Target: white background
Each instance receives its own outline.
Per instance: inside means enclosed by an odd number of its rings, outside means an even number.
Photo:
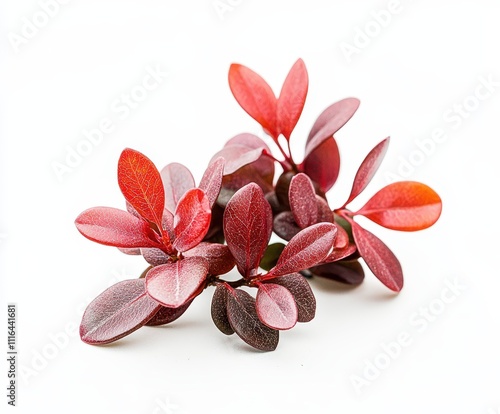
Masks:
[[[222,0],[219,4],[234,4],[218,13],[212,0],[170,1],[69,1],[44,22],[38,1],[3,0],[1,4],[0,125],[0,214],[1,317],[6,319],[6,302],[18,303],[19,391],[17,413],[191,413],[270,412],[359,413],[376,412],[493,414],[500,412],[499,306],[498,241],[498,156],[500,92],[499,1],[402,0],[383,28],[373,16],[389,6],[386,1],[307,1]],[[360,206],[410,159],[420,164],[400,177],[429,183],[443,197],[443,216],[431,230],[410,234],[394,232],[363,222],[393,249],[405,269],[405,287],[399,295],[390,294],[369,271],[364,284],[355,290],[319,280],[312,281],[318,303],[316,320],[283,333],[275,353],[254,352],[236,337],[225,337],[212,325],[209,310],[211,295],[205,292],[179,321],[167,327],[145,328],[108,347],[92,347],[81,342],[76,332],[83,307],[112,281],[137,277],[146,266],[142,258],[122,255],[117,250],[92,243],[79,235],[72,222],[82,210],[96,205],[124,207],[116,179],[116,164],[122,148],[131,147],[148,155],[159,168],[173,160],[189,166],[198,181],[212,154],[228,139],[239,132],[260,133],[257,124],[238,107],[227,86],[227,71],[231,62],[243,63],[263,75],[277,93],[290,67],[301,56],[309,71],[310,87],[305,109],[292,139],[295,156],[300,160],[306,135],[317,115],[329,104],[352,95],[362,101],[358,114],[337,135],[343,162],[339,181],[328,197],[334,207],[346,198],[358,164],[375,144],[390,134],[391,146],[378,175],[354,206]],[[69,148],[75,149],[84,137],[83,132],[97,127],[102,118],[110,118],[115,128],[60,181],[52,166],[64,162]],[[158,66],[169,76],[122,120],[112,103],[141,83],[148,69]],[[353,387],[353,376],[363,377],[367,364],[384,360],[382,344],[393,342],[406,331],[412,340],[367,386]],[[444,129],[447,139],[419,158],[417,141],[429,140],[436,128]],[[28,21],[37,17],[46,25],[14,47]],[[443,307],[440,297],[448,283],[458,283],[462,289]],[[431,304],[439,315],[424,326],[420,312]],[[448,116],[465,101],[469,108],[459,120]],[[494,82],[489,95],[479,80],[490,78]],[[341,49],[356,43],[359,47],[350,57]],[[0,373],[3,395],[7,384],[6,367]],[[363,43],[359,31],[366,28],[371,34]],[[0,341],[6,345],[6,328]],[[472,98],[477,90],[483,99]]]

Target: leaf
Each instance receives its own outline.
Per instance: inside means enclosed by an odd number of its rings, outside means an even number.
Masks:
[[[282,173],[279,177],[276,183],[275,189],[275,193],[278,200],[280,204],[286,208],[286,211],[290,209],[289,193],[290,185],[292,179],[296,173],[289,171]]]
[[[363,228],[353,221],[351,221],[353,234],[356,245],[360,254],[374,275],[387,287],[395,292],[399,292],[403,286],[403,275],[401,266],[398,260],[392,251],[379,239],[367,230]]]
[[[234,259],[228,247],[228,246],[217,243],[212,243],[202,242],[193,248],[183,253],[185,257],[203,257],[208,261],[209,265],[208,273],[211,275],[220,275],[228,273],[235,265]]]
[[[256,300],[256,308],[257,314],[262,323],[272,329],[285,330],[291,329],[297,323],[298,315],[297,307],[293,295],[284,287],[280,285],[271,283],[264,284],[259,284]]]
[[[261,188],[252,182],[236,192],[227,205],[224,215],[224,232],[227,244],[236,262],[239,271],[245,277],[251,277],[257,271],[261,259],[268,244],[272,230],[272,213],[270,205],[265,199]]]
[[[161,178],[163,182],[165,197],[165,207],[172,213],[174,213],[178,202],[187,191],[195,187],[194,179],[190,171],[183,165],[179,163],[170,163],[161,170]]]
[[[372,179],[379,167],[388,149],[390,138],[387,137],[371,150],[361,164],[356,174],[351,192],[349,198],[344,204],[344,207],[353,200],[365,189]]]
[[[224,282],[224,284],[218,284],[216,288],[212,299],[211,308],[211,313],[212,319],[215,325],[220,331],[226,335],[231,335],[235,332],[231,326],[229,321],[227,312],[228,294],[227,286]]]
[[[219,195],[222,183],[224,167],[225,162],[223,158],[216,158],[208,167],[205,172],[198,187],[200,189],[204,192],[207,197],[209,201],[210,207],[212,207],[216,201]]]
[[[279,136],[279,131],[277,123],[277,100],[271,88],[262,77],[250,69],[240,64],[231,64],[228,77],[230,88],[236,100],[245,111],[262,126],[267,133],[275,139]]]
[[[240,289],[231,289],[228,294],[228,300],[227,311],[228,319],[232,328],[241,339],[254,348],[264,351],[272,351],[276,349],[279,341],[279,331],[271,329],[263,324],[258,317],[255,306],[255,299],[248,293]]]
[[[343,261],[325,264],[309,269],[314,275],[322,277],[346,284],[355,286],[361,284],[364,279],[364,270],[360,263],[357,261]]]
[[[306,157],[326,139],[333,136],[336,132],[342,128],[358,109],[360,103],[358,99],[354,98],[347,98],[333,104],[323,111],[317,119],[311,130],[307,140],[305,153]]]
[[[192,248],[201,242],[208,231],[211,219],[211,209],[208,199],[202,190],[195,188],[187,191],[178,202],[175,212],[174,219],[174,228],[175,238],[173,243],[173,247],[180,252],[184,252]]]
[[[167,254],[161,250],[157,248],[143,248],[139,250],[146,261],[153,266],[158,266],[167,263],[171,256]]]
[[[108,207],[95,207],[84,211],[79,215],[75,221],[75,225],[82,235],[91,240],[101,244],[123,248],[152,247],[159,247],[160,245],[155,239],[155,234],[144,220],[140,219],[125,211]]]
[[[121,190],[125,198],[138,213],[145,219],[156,224],[159,229],[162,227],[162,218],[165,201],[165,195],[160,174],[150,159],[137,151],[126,148],[121,155],[118,164],[118,182]]]
[[[286,246],[281,255],[276,266],[269,272],[269,275],[278,276],[297,272],[315,265],[322,261],[332,248],[337,230],[334,224],[330,223],[318,223],[303,230],[293,237]]]
[[[325,193],[332,188],[336,181],[337,181],[340,169],[340,153],[335,139],[332,137],[326,139],[308,154],[305,158],[300,168],[315,182],[319,185],[320,189]]]
[[[129,255],[139,255],[141,254],[141,250],[138,248],[117,248],[123,253]]]
[[[341,248],[336,248],[334,244],[334,250],[323,260],[323,263],[327,263],[336,262],[340,260],[344,259],[350,256],[355,253],[357,249],[356,245],[353,243]]]
[[[316,194],[315,199],[316,199],[317,209],[317,222],[328,222],[333,223],[334,221],[334,217],[333,213],[328,204],[326,200],[320,196]]]
[[[205,280],[207,275],[209,266],[205,258],[198,257],[187,257],[172,263],[168,263],[152,268],[146,276],[146,288],[149,295],[154,299],[164,306],[171,308],[177,308],[183,305],[195,296]]]
[[[318,216],[318,206],[316,198],[316,194],[312,183],[308,176],[300,172],[291,179],[289,190],[289,198],[291,210],[295,221],[300,228],[305,228],[317,222]]]
[[[372,197],[356,214],[363,215],[378,224],[389,229],[405,231],[415,231],[424,229],[430,227],[437,221],[440,216],[442,208],[442,203],[440,197],[436,192],[426,185],[418,182],[407,181],[393,183],[383,188]]]
[[[292,67],[283,84],[277,104],[277,116],[279,124],[279,130],[285,137],[288,141],[301,115],[307,95],[308,87],[308,76],[306,67],[302,59],[298,59]]]
[[[146,324],[146,326],[156,326],[168,324],[176,320],[181,316],[182,316],[192,303],[194,299],[192,299],[181,306],[177,308],[170,308],[162,306],[159,310]]]
[[[316,300],[309,284],[305,278],[300,273],[292,273],[287,275],[281,276],[264,283],[271,283],[283,286],[291,293],[296,302],[298,313],[298,322],[309,322],[314,318],[316,310]]]
[[[144,280],[142,279],[120,281],[104,291],[89,304],[84,313],[80,327],[80,335],[83,342],[94,345],[107,344],[115,341],[137,330],[152,318],[161,306],[146,294]]]
[[[292,211],[285,211],[276,215],[273,221],[273,229],[276,234],[283,239],[287,241],[291,239],[301,231],[301,229],[296,223]]]
[[[285,246],[285,244],[277,242],[279,243],[273,243],[268,246],[265,251],[262,259],[260,263],[259,267],[267,271],[276,265],[277,261],[283,250]]]

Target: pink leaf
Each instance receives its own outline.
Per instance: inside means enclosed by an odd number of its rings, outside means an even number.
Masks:
[[[179,163],[171,163],[164,167],[160,173],[163,184],[165,196],[165,207],[173,214],[177,205],[177,204],[181,197],[190,189],[195,187],[194,179],[190,171],[183,165]]]
[[[325,258],[332,248],[337,230],[336,226],[331,223],[318,223],[303,230],[291,239],[283,251],[275,267],[269,271],[269,275],[278,276],[286,274],[293,273],[306,269],[319,263]]]
[[[295,220],[299,227],[304,228],[316,223],[318,218],[318,206],[316,198],[316,194],[312,183],[308,176],[300,172],[291,179],[289,190],[289,200],[292,213]]]
[[[290,136],[296,125],[301,115],[307,95],[308,87],[308,74],[304,63],[302,59],[298,59],[291,69],[282,87],[277,105],[277,114],[280,132],[284,135],[286,139],[290,139]]]
[[[277,121],[277,100],[271,88],[262,77],[250,69],[240,64],[232,64],[230,68],[228,78],[230,88],[235,98],[243,109],[263,127],[265,131],[275,139],[277,139],[279,132]]]
[[[212,319],[214,323],[219,330],[226,335],[231,335],[235,333],[229,321],[227,311],[228,293],[227,286],[225,283],[217,285],[212,299],[211,308],[211,313]]]
[[[87,210],[80,214],[75,221],[76,226],[82,235],[93,241],[101,244],[123,248],[152,247],[160,247],[159,243],[155,239],[155,234],[144,220],[137,218],[128,212],[113,208],[107,207],[96,207]]]
[[[388,137],[373,148],[363,161],[360,166],[356,174],[350,195],[344,206],[348,204],[358,196],[366,187],[372,179],[379,167],[387,151],[390,138]]]
[[[430,227],[437,221],[441,214],[442,204],[440,197],[434,190],[422,183],[410,181],[404,181],[402,182],[396,182],[385,187],[375,194],[356,214],[363,215],[381,226],[395,230],[408,231],[415,231],[424,229]]]
[[[231,252],[234,257],[239,270],[244,277],[251,277],[257,271],[261,259],[268,244],[272,230],[272,212],[269,204],[264,197],[262,190],[256,184],[252,183],[240,189],[232,198],[227,205],[224,215],[224,232],[227,244]]]
[[[391,290],[398,292],[403,288],[403,275],[401,266],[398,260],[392,251],[379,239],[374,235],[351,220],[353,234],[356,245],[360,254],[370,269],[381,282]]]
[[[262,323],[272,329],[285,330],[290,329],[296,324],[298,317],[297,305],[292,294],[284,287],[280,285],[271,283],[263,283],[259,285],[256,301],[256,308],[257,314]]]
[[[183,253],[185,257],[197,257],[195,256],[204,257],[209,262],[209,269],[208,273],[211,275],[220,275],[228,273],[235,265],[234,259],[228,247],[228,246],[217,243],[212,243],[202,242],[193,248]]]
[[[209,229],[211,217],[211,211],[209,201],[203,191],[199,189],[192,189],[187,191],[179,201],[176,208],[174,218],[174,227],[175,239],[173,245],[174,248],[181,252],[184,252],[192,248],[201,242]]]
[[[120,188],[125,198],[138,213],[145,219],[156,224],[159,229],[161,228],[162,218],[165,200],[165,196],[160,174],[152,162],[145,156],[139,152],[131,149],[125,149],[121,155],[118,164],[118,180]]]
[[[120,281],[103,292],[89,304],[83,315],[80,330],[80,335],[83,342],[95,345],[111,343],[131,333],[141,327],[154,316],[161,306],[146,294],[144,280],[142,279]]]
[[[177,308],[170,308],[162,306],[158,311],[146,324],[146,326],[156,326],[168,324],[176,320],[181,316],[182,316],[192,303],[194,299],[192,299],[181,306]]]
[[[331,189],[337,180],[340,169],[340,153],[335,139],[332,137],[326,139],[315,148],[307,154],[300,168],[315,182],[317,183],[322,191],[326,193],[330,189]]]
[[[187,257],[172,263],[168,263],[153,268],[146,274],[146,290],[151,297],[166,307],[173,308],[178,308],[197,295],[204,282],[208,272],[208,263],[205,258],[197,257]]]
[[[216,201],[219,195],[222,183],[224,167],[225,162],[223,158],[217,158],[209,165],[204,174],[202,178],[198,188],[202,190],[207,197],[209,201],[210,207],[212,207]]]

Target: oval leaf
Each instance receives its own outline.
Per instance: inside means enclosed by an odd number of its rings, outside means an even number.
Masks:
[[[173,245],[174,248],[181,252],[184,252],[192,248],[201,242],[207,233],[210,225],[211,217],[211,210],[208,198],[201,189],[192,189],[187,191],[179,201],[176,208],[174,218],[174,227],[175,239]]]
[[[326,193],[335,183],[337,181],[340,169],[340,153],[335,139],[332,137],[326,139],[306,156],[301,166],[301,168],[313,181],[317,183],[322,191]]]
[[[316,194],[312,183],[309,177],[303,173],[299,173],[291,179],[289,190],[289,200],[294,219],[300,228],[306,228],[317,222],[318,218],[318,206],[316,198]]]
[[[150,159],[139,152],[131,149],[125,149],[121,155],[118,164],[118,180],[120,188],[125,198],[138,213],[145,219],[156,224],[160,230],[162,226],[162,218],[165,202],[165,195],[160,174]]]
[[[328,222],[333,223],[334,221],[334,217],[333,213],[328,204],[326,200],[318,195],[315,196],[316,199],[317,209],[317,222]]]
[[[80,335],[82,340],[86,343],[95,345],[111,343],[131,333],[141,327],[153,317],[162,306],[149,297],[146,293],[144,279],[135,279],[122,281],[112,286],[103,292],[89,304],[84,313],[80,327]]]
[[[219,284],[216,288],[212,299],[211,308],[211,313],[212,319],[214,323],[219,330],[226,335],[231,335],[235,333],[229,322],[227,311],[228,295],[228,290],[225,284]]]
[[[442,208],[442,203],[440,197],[436,192],[426,185],[418,182],[407,181],[393,183],[385,187],[378,192],[356,213],[364,216],[384,227],[395,230],[408,231],[415,231],[424,229],[430,227],[437,221],[440,216]]]
[[[332,248],[337,230],[336,226],[331,223],[318,223],[303,230],[291,239],[283,251],[276,266],[268,273],[277,276],[293,273],[306,269],[319,263],[325,258]]]
[[[189,190],[195,187],[194,179],[188,168],[179,163],[171,163],[164,167],[160,173],[163,184],[165,196],[165,207],[173,214],[177,205],[182,196]]]
[[[292,67],[286,78],[281,90],[277,105],[277,114],[280,132],[289,140],[290,136],[296,125],[301,115],[307,95],[308,87],[308,76],[306,67],[302,59],[298,59]]]
[[[208,261],[209,265],[208,273],[211,275],[220,275],[228,273],[235,265],[234,259],[228,247],[228,246],[217,243],[212,243],[202,242],[193,248],[183,253],[185,257],[203,257]]]
[[[204,258],[198,257],[187,257],[172,263],[169,263],[152,268],[146,275],[146,288],[149,295],[154,299],[164,306],[171,308],[178,308],[194,297],[205,280],[208,272],[208,263]]]
[[[170,260],[170,256],[161,250],[156,248],[143,248],[139,250],[146,261],[153,266],[158,266],[166,263]]]
[[[222,183],[225,160],[219,157],[210,163],[203,176],[198,187],[200,189],[204,192],[207,197],[209,201],[210,207],[212,207],[216,201],[219,195]]]
[[[266,200],[260,187],[253,183],[251,183],[237,191],[227,205],[224,214],[224,232],[227,244],[234,258],[241,274],[245,277],[251,277],[257,271],[261,259],[268,244],[272,230],[272,213],[270,205]]]
[[[276,234],[284,240],[289,241],[302,230],[296,223],[292,211],[285,211],[276,215],[273,221],[273,229]]]
[[[146,324],[146,326],[156,326],[168,324],[176,320],[181,316],[182,316],[192,303],[194,299],[187,302],[183,305],[177,308],[169,308],[162,306],[158,311]]]
[[[144,220],[140,219],[125,211],[108,207],[95,207],[82,212],[75,221],[75,225],[82,235],[91,240],[101,244],[123,248],[152,247],[158,247],[159,243],[154,240],[155,234]]]
[[[256,308],[257,314],[262,323],[273,329],[284,330],[290,329],[297,323],[298,315],[297,307],[293,295],[284,287],[280,285],[272,283],[260,284],[258,290],[256,300]]]
[[[262,77],[250,69],[240,64],[231,64],[228,77],[229,85],[234,97],[243,109],[264,128],[265,131],[275,139],[277,139],[279,132],[276,115],[277,111],[277,100],[271,88]]]
[[[351,192],[349,198],[344,204],[344,207],[353,200],[365,189],[372,179],[379,167],[388,149],[390,138],[387,137],[371,150],[361,164],[356,174]]]
[[[386,286],[393,291],[398,292],[403,288],[403,273],[400,263],[394,254],[383,242],[370,232],[360,226],[355,222],[351,220],[352,229],[355,242],[360,254],[374,275]]]
[[[258,317],[256,310],[255,299],[248,293],[240,289],[231,289],[228,294],[228,300],[227,311],[228,319],[232,328],[241,339],[254,348],[264,351],[272,351],[276,349],[279,341],[279,331],[271,329],[263,324]]]

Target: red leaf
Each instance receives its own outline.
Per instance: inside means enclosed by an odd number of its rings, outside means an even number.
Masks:
[[[208,273],[211,275],[221,275],[229,272],[234,267],[235,263],[234,259],[228,247],[228,246],[217,243],[212,243],[202,242],[193,248],[183,253],[185,257],[197,257],[195,256],[204,257],[209,263],[209,268]]]
[[[228,175],[233,173],[238,170],[244,166],[252,163],[258,160],[262,155],[264,151],[265,151],[263,147],[259,148],[251,148],[244,145],[238,144],[227,146],[215,154],[216,157],[221,157],[225,160],[224,175]]]
[[[357,249],[356,245],[353,243],[341,248],[336,248],[334,245],[334,249],[323,261],[323,263],[329,263],[338,261],[350,256],[355,253]],[[337,228],[341,228],[339,225]]]
[[[144,279],[135,279],[122,281],[112,286],[103,292],[89,304],[84,313],[80,327],[80,334],[82,341],[94,345],[111,343],[133,332],[142,326],[155,315],[162,306],[146,295]]]
[[[293,295],[284,287],[280,285],[271,283],[259,284],[256,300],[256,309],[258,316],[262,323],[272,329],[285,330],[290,329],[296,324],[298,317],[298,310]]]
[[[296,223],[292,211],[285,211],[278,214],[274,217],[273,224],[273,229],[276,234],[283,239],[288,241],[291,239],[301,231],[301,229]]]
[[[372,272],[385,286],[394,291],[399,292],[403,286],[403,275],[400,263],[392,251],[379,239],[374,235],[351,220],[353,235],[356,245],[360,254]]]
[[[222,183],[224,167],[225,162],[223,158],[218,158],[211,162],[206,170],[202,178],[198,187],[200,189],[204,192],[207,197],[209,201],[210,207],[212,207],[216,201],[219,195]]]
[[[286,139],[290,139],[290,136],[296,125],[301,115],[307,95],[308,87],[308,74],[304,63],[302,59],[298,59],[291,69],[283,84],[277,104],[277,116],[279,124],[279,129]]]
[[[165,196],[165,205],[168,210],[173,213],[181,197],[190,189],[195,187],[194,179],[190,171],[183,165],[179,163],[171,163],[164,167],[160,173],[163,184]]]
[[[211,313],[212,319],[214,323],[219,330],[226,335],[231,335],[235,333],[229,322],[227,312],[228,292],[226,284],[219,284],[216,288],[212,299],[211,308]]]
[[[347,247],[349,243],[349,236],[347,232],[341,225],[337,224],[336,223],[337,231],[338,229],[337,234],[334,245],[334,248],[339,249],[341,249]]]
[[[131,149],[125,149],[121,155],[118,164],[118,180],[120,188],[125,198],[138,213],[145,219],[156,224],[159,229],[162,227],[162,218],[165,201],[165,195],[160,174],[150,159],[139,152]]]
[[[210,225],[211,215],[211,209],[208,199],[202,190],[198,189],[192,189],[187,191],[179,201],[176,208],[174,218],[174,230],[175,236],[173,247],[180,252],[184,252],[192,248],[201,242],[208,231]]]
[[[227,205],[224,215],[224,232],[227,244],[231,252],[234,257],[240,273],[245,277],[251,277],[257,271],[261,259],[268,244],[272,230],[272,212],[269,203],[265,200],[264,195],[260,187],[252,182],[236,192]]]
[[[354,98],[346,98],[330,106],[322,112],[314,124],[309,135],[306,146],[306,157],[326,139],[333,136],[339,129],[341,129],[354,114],[358,108],[360,103],[358,99]]]
[[[125,211],[108,207],[96,207],[87,210],[80,214],[75,221],[76,226],[82,235],[91,240],[101,244],[123,248],[150,247],[160,247],[159,243],[154,240],[155,234],[144,220],[140,219]]]
[[[298,314],[298,322],[309,322],[314,318],[316,310],[316,300],[309,284],[303,276],[298,273],[294,273],[275,278],[266,283],[271,283],[283,286],[292,294],[297,306]]]
[[[356,174],[351,192],[349,198],[344,204],[344,206],[348,204],[358,196],[366,187],[372,179],[379,167],[387,151],[390,138],[388,137],[382,141],[370,151],[361,164]]]
[[[232,64],[230,68],[228,78],[230,88],[235,98],[243,109],[263,127],[265,131],[275,139],[279,136],[279,131],[277,123],[277,100],[271,88],[262,77],[250,69],[240,64]]]
[[[279,341],[279,331],[271,329],[263,324],[258,317],[255,306],[255,299],[248,293],[240,289],[233,289],[228,292],[228,302],[227,311],[228,319],[232,328],[242,340],[254,348],[264,351],[271,351],[276,349]]]
[[[283,251],[276,266],[269,272],[269,275],[278,276],[286,274],[293,273],[306,269],[317,264],[322,261],[332,248],[337,230],[336,226],[331,223],[318,223],[303,230],[291,239]]]
[[[315,182],[317,183],[322,191],[326,193],[336,182],[340,171],[340,153],[335,139],[332,137],[325,140],[309,153],[305,158],[300,168]]]
[[[334,217],[333,213],[328,204],[326,200],[318,195],[315,196],[316,199],[317,207],[317,215],[318,217],[317,222],[328,222],[333,223],[334,221]]]
[[[422,183],[410,181],[402,181],[393,183],[385,187],[378,192],[356,213],[364,216],[384,227],[395,230],[408,231],[415,231],[424,229],[430,227],[437,221],[441,214],[442,204],[440,197],[434,190]]]
[[[197,257],[187,257],[172,263],[169,263],[152,268],[146,275],[146,290],[151,297],[166,307],[173,308],[177,308],[183,305],[197,294],[207,275],[209,265],[205,258]]]
[[[316,198],[316,194],[312,183],[309,177],[303,173],[299,173],[291,179],[289,190],[289,200],[292,213],[295,221],[299,227],[304,228],[316,223],[318,218],[318,204]]]
[[[181,306],[177,308],[170,308],[162,306],[159,310],[146,324],[146,326],[156,326],[168,324],[176,320],[181,316],[182,316],[192,303],[194,299],[192,299]]]

